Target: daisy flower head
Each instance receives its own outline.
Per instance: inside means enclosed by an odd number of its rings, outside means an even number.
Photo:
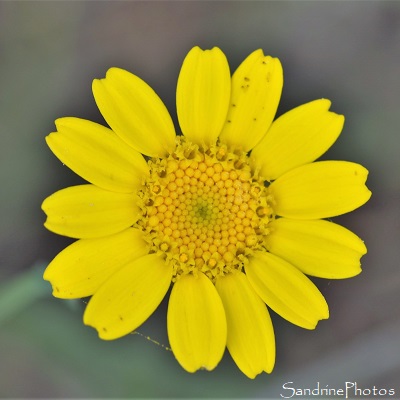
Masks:
[[[280,61],[257,50],[250,54],[231,76],[227,60],[220,48],[205,51],[195,46],[185,58],[178,78],[176,100],[180,132],[176,133],[171,117],[158,95],[140,78],[120,68],[111,68],[103,79],[93,81],[93,94],[98,107],[110,128],[82,119],[69,117],[56,120],[57,131],[47,136],[46,141],[53,153],[65,164],[90,183],[60,190],[44,200],[42,207],[47,216],[45,226],[54,233],[78,239],[56,256],[46,270],[43,278],[51,282],[54,296],[67,299],[92,296],[84,313],[84,323],[95,328],[102,340],[116,339],[132,332],[150,317],[171,288],[168,306],[167,327],[171,349],[181,366],[189,372],[216,367],[227,348],[239,369],[250,378],[273,369],[275,361],[275,339],[269,308],[290,322],[306,329],[314,329],[319,320],[329,318],[328,306],[322,294],[306,275],[330,279],[350,278],[360,272],[360,258],[367,252],[364,243],[349,230],[325,219],[352,211],[367,202],[371,194],[365,185],[368,171],[359,164],[345,161],[315,161],[335,142],[343,127],[344,117],[329,111],[330,101],[322,98],[300,106],[274,120],[283,85],[283,74]]]

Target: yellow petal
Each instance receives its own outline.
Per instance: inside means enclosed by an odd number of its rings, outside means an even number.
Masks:
[[[138,188],[144,176],[148,175],[148,166],[142,155],[134,150],[109,129],[93,122],[77,118],[68,117],[56,120],[57,132],[52,133],[46,137],[46,141],[53,153],[66,165],[79,175],[91,183],[108,190],[127,193],[132,192]]]
[[[191,141],[201,146],[207,146],[214,145],[225,121],[228,109],[230,96],[230,85],[231,87],[229,66],[226,57],[220,49],[215,47],[211,50],[202,50],[198,47],[194,47],[188,54],[183,63],[179,76],[177,86],[177,112],[180,125],[183,134]]]
[[[222,358],[226,344],[227,328],[225,314],[221,300],[212,282],[202,273],[198,273],[197,276],[189,275],[181,276],[173,286],[168,307],[167,321],[169,341],[174,354],[181,366],[190,373],[202,368],[211,370],[215,368]]]
[[[77,238],[95,238],[110,235],[121,231],[131,226],[136,221],[139,214],[139,209],[137,205],[137,194],[116,193],[104,190],[92,185],[79,185],[60,190],[45,199],[41,206],[47,217],[45,227],[51,231],[62,235]]]
[[[354,233],[339,225],[323,220],[295,220],[280,218],[271,222],[268,226],[272,232],[266,237],[266,246],[269,251],[291,263],[306,274],[318,277],[333,279],[349,278],[360,273],[360,257],[367,252],[365,245]]]
[[[159,255],[151,254],[137,259],[126,265],[109,278],[99,289],[90,300],[84,314],[84,323],[95,328],[98,332],[100,338],[107,340],[117,339],[133,331],[145,321],[155,311],[167,292],[171,282],[172,270]]]
[[[284,173],[295,167],[314,161],[329,149],[336,140],[342,130],[344,122],[344,117],[328,111],[331,104],[329,100],[323,99],[319,99],[308,103],[298,107],[286,113],[274,121],[268,132],[254,149],[251,154],[251,161],[255,169],[260,169],[261,175],[268,180],[274,180]]]
[[[264,56],[263,51],[260,49],[249,55],[238,68],[235,72],[232,78],[231,100],[226,122],[220,135],[220,141],[226,144],[232,149],[239,149],[245,151],[249,151],[260,141],[267,131],[273,120],[280,100],[283,83],[283,73],[281,63],[277,58],[273,58],[269,56]]]
[[[138,77],[125,70],[117,68],[112,68],[107,71],[106,79],[94,80],[92,88],[98,108],[109,125],[119,136],[136,150],[148,156],[162,157],[175,149],[175,132],[172,120],[164,104],[151,87]]]
[[[245,375],[252,379],[264,371],[270,373],[274,367],[275,359],[275,338],[272,323],[267,308],[259,296],[255,293],[246,276],[242,273],[227,275],[218,279],[216,283],[216,287],[224,305],[228,327],[227,347],[232,357],[239,368]]]
[[[328,306],[324,298],[317,288],[303,273],[286,261],[272,254],[265,252],[256,252],[246,267],[246,274],[252,286],[265,303],[284,318],[292,323],[307,329],[314,329],[319,320],[329,318]]]
[[[297,219],[316,219],[337,216],[352,211],[367,202],[372,194],[365,185],[368,173],[366,169],[359,164],[342,161],[322,161],[301,166],[289,171],[280,177],[268,187],[274,199],[274,210],[277,215]]]
[[[93,295],[104,282],[117,271],[126,264],[148,253],[148,247],[142,237],[142,232],[136,229],[128,228],[127,230],[113,235],[102,238],[90,239],[81,239],[67,247],[55,257],[45,270],[44,279],[51,282],[53,289],[53,296],[60,298],[80,298]]]

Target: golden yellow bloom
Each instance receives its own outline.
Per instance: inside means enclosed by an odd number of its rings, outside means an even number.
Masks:
[[[84,313],[84,323],[96,328],[102,340],[116,339],[137,329],[157,308],[172,284],[167,320],[170,345],[179,363],[190,373],[202,368],[213,370],[219,363],[226,347],[242,372],[251,378],[264,371],[271,373],[275,360],[275,339],[267,305],[290,322],[307,329],[314,329],[319,320],[328,318],[328,307],[323,296],[305,274],[330,279],[353,277],[360,272],[360,257],[367,252],[363,242],[348,229],[322,219],[349,212],[363,205],[372,195],[365,185],[367,170],[358,164],[342,161],[315,161],[335,142],[343,127],[344,117],[329,111],[330,103],[327,99],[316,100],[293,109],[273,122],[281,94],[283,77],[280,61],[258,50],[249,55],[231,77],[226,56],[217,48],[204,51],[195,46],[186,56],[177,83],[177,112],[182,135],[176,135],[172,120],[162,101],[144,81],[125,70],[110,68],[105,78],[92,82],[95,100],[110,129],[89,121],[70,117],[56,120],[57,131],[46,138],[49,147],[60,160],[90,183],[61,190],[48,197],[41,206],[47,215],[46,227],[55,233],[79,239],[56,256],[45,271],[44,278],[52,283],[54,297],[77,298],[92,296]]]

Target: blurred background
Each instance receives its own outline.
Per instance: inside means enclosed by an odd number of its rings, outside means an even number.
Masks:
[[[399,108],[400,104],[400,2],[273,2],[231,1],[71,2],[20,2],[0,2],[0,368],[0,398],[278,398],[292,393],[281,386],[286,382],[293,382],[292,388],[314,388],[319,381],[322,387],[341,388],[347,382],[356,382],[359,388],[394,388],[398,399],[400,395],[400,248],[399,244],[400,156]],[[84,300],[68,301],[52,298],[50,285],[42,280],[42,273],[48,262],[72,241],[46,231],[43,226],[45,217],[40,208],[42,200],[54,191],[83,181],[54,158],[43,138],[54,129],[54,119],[64,116],[75,116],[104,123],[92,97],[91,83],[94,78],[102,78],[109,67],[117,66],[135,73],[151,85],[164,101],[176,122],[175,99],[176,82],[183,58],[194,44],[204,48],[218,46],[226,53],[232,72],[248,54],[258,48],[280,59],[284,67],[285,81],[279,115],[298,105],[322,97],[332,99],[332,111],[346,115],[345,128],[340,138],[323,158],[348,160],[364,164],[370,171],[368,184],[374,194],[368,204],[355,212],[333,220],[356,232],[366,242],[369,252],[362,260],[363,272],[356,278],[340,281],[313,279],[330,304],[331,319],[320,323],[315,331],[307,331],[292,325],[272,313],[277,343],[277,361],[274,373],[261,375],[253,381],[241,374],[227,353],[215,371],[189,374],[178,365],[171,352],[140,335],[131,335],[113,342],[100,341],[95,331],[82,323]],[[166,331],[166,302],[138,331],[168,347]]]

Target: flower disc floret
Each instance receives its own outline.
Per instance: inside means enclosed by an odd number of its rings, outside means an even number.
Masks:
[[[203,272],[212,280],[233,271],[242,269],[248,258],[254,251],[265,249],[265,239],[268,234],[268,225],[272,215],[270,196],[262,178],[258,176],[251,170],[246,153],[228,151],[227,147],[219,144],[205,149],[187,141],[181,135],[177,140],[176,150],[166,158],[152,158],[149,162],[150,174],[139,191],[139,206],[142,212],[137,224],[139,228],[145,232],[145,238],[153,252],[162,254],[173,267],[173,281],[183,274]]]

